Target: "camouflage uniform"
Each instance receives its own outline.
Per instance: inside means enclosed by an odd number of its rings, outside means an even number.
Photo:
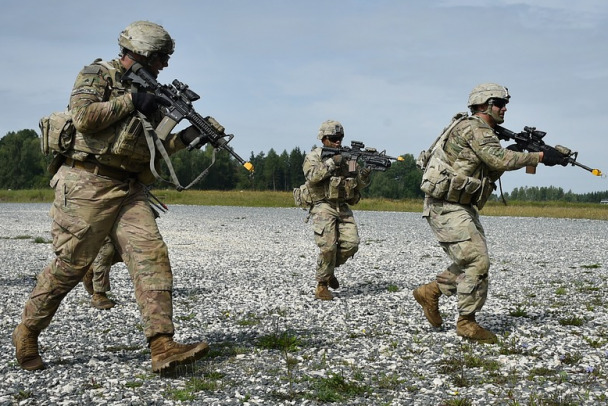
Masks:
[[[465,191],[460,195],[447,192],[453,197],[436,198],[426,194],[423,213],[443,249],[453,262],[445,271],[436,276],[441,293],[448,295],[458,294],[458,310],[460,315],[473,314],[481,309],[486,300],[488,287],[488,272],[490,263],[484,230],[479,219],[478,206],[482,207],[489,195],[495,188],[494,182],[506,171],[518,169],[529,165],[536,166],[539,162],[539,154],[515,152],[502,147],[492,128],[476,115],[460,121],[449,133],[443,149],[436,152],[456,173],[465,177],[467,184],[475,184],[478,189],[468,195]],[[474,179],[480,181],[478,186]]]
[[[60,125],[58,131],[51,131],[41,122],[44,148],[46,139],[56,155],[50,168],[55,169],[51,184],[55,191],[55,199],[50,212],[53,222],[51,230],[56,258],[38,275],[37,283],[25,305],[21,322],[13,332],[12,339],[19,365],[24,369],[34,371],[45,367],[38,349],[38,338],[41,331],[49,325],[62,300],[84,276],[109,237],[129,270],[150,350],[153,372],[162,372],[198,360],[209,351],[207,342],[184,344],[173,341],[174,328],[172,320],[172,276],[167,247],[160,234],[155,219],[155,214],[149,203],[146,185],[155,180],[150,165],[158,167],[158,159],[152,162],[148,144],[157,145],[161,141],[167,153],[171,154],[198,140],[199,132],[192,125],[178,134],[165,134],[170,127],[165,124],[157,140],[145,129],[157,127],[162,118],[158,97],[135,87],[126,88],[122,81],[127,68],[144,69],[155,78],[166,65],[174,49],[174,41],[162,26],[148,21],[136,21],[125,28],[119,36],[120,58],[109,62],[96,61],[82,70],[77,78],[70,98],[69,111],[73,125]]]
[[[91,267],[92,277],[91,284],[92,282],[92,289],[94,293],[105,293],[111,290],[109,273],[112,265],[119,262],[122,262],[122,258],[117,255],[116,249],[110,239],[106,238],[103,245],[95,259]]]
[[[363,176],[358,165],[355,174],[349,172],[347,163],[344,162],[338,167],[331,158],[321,161],[321,154],[322,148],[316,147],[307,155],[303,164],[303,169],[312,200],[314,205],[311,211],[315,241],[320,250],[317,262],[316,281],[327,283],[334,275],[335,268],[343,264],[356,253],[360,242],[356,223],[349,205],[356,204],[360,199],[360,190],[369,185],[369,175]],[[332,190],[332,183],[340,185]]]
[[[55,190],[55,199],[51,209],[53,246],[56,257],[40,274],[23,312],[23,324],[33,331],[40,331],[48,326],[62,299],[80,281],[95,259],[108,235],[115,242],[118,253],[124,260],[134,283],[136,299],[141,313],[146,337],[151,338],[158,334],[173,334],[172,311],[172,276],[167,247],[160,234],[142,183],[152,181],[146,142],[141,133],[125,134],[133,140],[130,145],[131,151],[121,151],[114,148],[136,118],[136,112],[127,90],[116,79],[125,71],[118,59],[105,64],[98,62],[84,68],[77,77],[70,101],[70,108],[77,131],[72,149],[64,153],[68,158],[53,177],[50,184]],[[186,147],[176,134],[172,134],[163,142],[169,154]],[[149,119],[155,125],[160,121],[160,110]]]

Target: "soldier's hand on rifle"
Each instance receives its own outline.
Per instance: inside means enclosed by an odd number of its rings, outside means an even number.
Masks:
[[[179,132],[179,139],[187,146],[191,144],[195,139],[202,134],[192,125]],[[205,134],[198,143],[192,147],[199,148],[206,144],[210,140]]]
[[[568,157],[564,155],[558,151],[554,148],[548,146],[544,146],[541,152],[543,153],[542,158],[542,163],[547,166],[552,166],[559,165],[566,166],[568,163]]]
[[[334,162],[336,166],[340,166],[342,162],[342,155],[338,154],[332,157],[332,159]]]
[[[141,92],[132,92],[131,95],[133,104],[136,110],[144,114],[145,115],[149,115],[155,112],[158,108],[159,104],[166,106],[170,105],[170,103],[161,97],[157,96],[153,93]]]

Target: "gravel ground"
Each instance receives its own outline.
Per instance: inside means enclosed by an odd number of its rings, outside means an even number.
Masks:
[[[0,405],[78,405],[85,404],[148,405],[198,404],[203,405],[339,404],[358,405],[595,405],[608,403],[608,283],[608,221],[527,218],[483,217],[492,259],[489,300],[477,320],[500,335],[498,345],[477,345],[455,336],[456,299],[442,297],[440,307],[446,321],[443,331],[430,327],[410,292],[448,264],[420,213],[355,212],[362,241],[359,253],[336,273],[342,285],[331,302],[314,301],[314,268],[317,253],[309,223],[304,225],[305,212],[300,209],[174,206],[158,222],[169,247],[175,279],[174,304],[176,339],[185,342],[203,338],[213,347],[209,356],[169,377],[151,374],[149,352],[142,331],[131,283],[123,263],[112,269],[112,296],[120,304],[107,312],[91,308],[86,290],[80,285],[67,296],[49,328],[40,337],[41,354],[48,368],[34,373],[22,371],[16,363],[10,338],[38,272],[51,258],[49,204],[0,204]]]

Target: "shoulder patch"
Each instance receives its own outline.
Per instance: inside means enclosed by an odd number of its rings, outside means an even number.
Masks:
[[[82,71],[83,74],[98,74],[101,70],[101,66],[97,65],[87,65],[89,66],[85,66]]]

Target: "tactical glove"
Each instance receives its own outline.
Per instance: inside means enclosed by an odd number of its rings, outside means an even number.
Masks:
[[[178,135],[181,141],[187,146],[191,143],[202,134],[193,126],[190,126],[185,129],[181,131]],[[206,144],[209,140],[205,134],[198,143],[193,147],[199,148]]]
[[[360,170],[360,174],[363,179],[368,179],[372,171],[369,167],[365,167]]]
[[[547,166],[552,166],[559,165],[566,166],[568,163],[568,157],[564,155],[558,151],[554,148],[545,146],[542,150],[543,154],[542,163]]]
[[[158,110],[158,105],[160,104],[166,106],[170,104],[164,99],[151,93],[141,92],[132,92],[132,101],[135,109],[145,115],[149,115],[153,113]]]
[[[339,155],[334,155],[332,158],[336,166],[340,166],[342,162],[342,155],[338,154]]]

